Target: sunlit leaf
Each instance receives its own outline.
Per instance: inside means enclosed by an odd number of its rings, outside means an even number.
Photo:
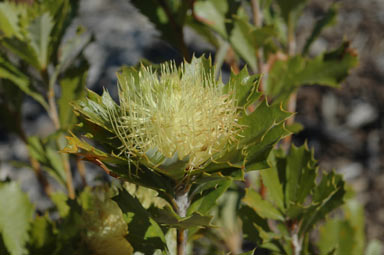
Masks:
[[[50,40],[50,34],[53,27],[53,23],[52,18],[48,13],[45,13],[33,20],[28,28],[29,34],[30,44],[34,50],[39,62],[40,69],[44,70],[47,66],[49,57],[49,50],[48,48]]]
[[[300,56],[295,56],[286,60],[279,60],[274,63],[268,77],[266,85],[266,94],[274,98],[276,102],[280,102],[285,99],[301,85],[312,85],[316,84],[335,87],[339,85],[347,76],[350,70],[357,65],[358,62],[356,53],[350,48],[348,43],[344,43],[341,47],[331,52],[325,53],[312,59],[307,58]]]
[[[16,183],[12,182],[10,183],[0,183],[0,232],[5,246],[11,255],[19,255],[28,254],[25,246],[29,238],[28,232],[30,228],[30,224],[32,220],[34,209],[26,194],[24,193]]]
[[[64,130],[69,127],[74,123],[75,119],[71,105],[72,102],[81,98],[84,97],[85,93],[86,82],[88,71],[89,66],[87,62],[83,62],[83,64],[78,67],[73,68],[68,70],[65,74],[63,78],[61,78],[59,82],[61,87],[61,95],[58,101],[59,111],[59,117],[61,126]]]
[[[30,96],[38,102],[46,109],[48,109],[48,105],[45,99],[44,98],[32,85],[29,78],[17,68],[13,65],[7,60],[3,57],[0,56],[0,78],[9,80],[10,81],[21,90],[26,94]]]
[[[257,214],[266,219],[284,220],[283,215],[268,201],[263,199],[259,193],[251,189],[247,189],[243,201],[246,204],[250,207],[257,212]]]

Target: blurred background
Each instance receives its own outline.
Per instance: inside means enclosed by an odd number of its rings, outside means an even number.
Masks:
[[[329,0],[312,0],[299,21],[297,40],[298,47],[302,47],[318,17],[322,16],[331,4],[335,2],[339,3],[339,14],[336,25],[325,29],[321,36],[311,48],[310,55],[316,55],[328,49],[336,48],[343,40],[351,40],[351,47],[357,51],[360,59],[358,67],[352,70],[349,76],[339,89],[316,86],[303,86],[298,92],[297,111],[296,120],[304,126],[304,130],[294,137],[294,144],[300,145],[307,141],[310,147],[314,147],[316,155],[321,167],[328,170],[334,169],[343,175],[356,191],[359,201],[365,205],[368,239],[384,240],[384,98],[384,0],[366,0],[362,1],[348,0],[333,1]],[[168,43],[160,39],[160,34],[150,22],[127,0],[81,0],[79,13],[67,36],[75,33],[76,27],[81,25],[94,34],[95,40],[87,49],[85,53],[90,65],[88,87],[100,93],[106,87],[112,95],[116,95],[116,79],[115,72],[123,65],[136,65],[143,58],[155,63],[171,59],[182,60],[182,55]],[[50,202],[38,191],[30,187],[38,187],[37,181],[32,171],[23,167],[15,169],[11,160],[26,160],[28,156],[25,146],[17,137],[6,132],[3,123],[0,123],[0,161],[1,165],[0,180],[10,178],[19,180],[42,210],[48,207]],[[32,100],[27,100],[23,107],[25,123],[28,133],[42,135],[52,132],[54,128],[45,112]],[[198,56],[202,54],[215,54],[213,47],[191,29],[185,28],[185,40],[190,52],[194,52]],[[87,182],[96,182],[102,170],[87,165]],[[223,78],[228,74],[229,67],[224,65]],[[80,183],[80,177],[75,175],[75,182]]]

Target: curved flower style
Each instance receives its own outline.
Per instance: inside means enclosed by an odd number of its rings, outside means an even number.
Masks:
[[[86,137],[101,145],[102,151],[75,136],[68,137],[68,145],[63,151],[78,154],[97,164],[113,176],[125,178],[132,182],[156,189],[173,188],[174,184],[187,177],[206,177],[214,175],[222,176],[226,175],[242,177],[244,171],[267,168],[266,158],[275,143],[289,133],[284,127],[284,121],[291,114],[281,109],[280,105],[269,106],[264,99],[250,113],[246,108],[262,96],[257,90],[258,76],[249,76],[246,68],[237,75],[232,74],[228,84],[215,79],[214,70],[209,59],[202,58],[193,58],[192,63],[184,63],[178,68],[173,62],[162,64],[157,70],[143,66],[138,69],[125,67],[118,73],[119,91],[119,105],[114,102],[106,90],[101,97],[89,90],[87,98],[74,104],[74,108],[81,121],[80,130],[86,133]]]

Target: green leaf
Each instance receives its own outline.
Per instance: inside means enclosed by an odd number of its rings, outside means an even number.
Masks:
[[[284,0],[277,0],[277,2],[280,8],[281,12],[281,14],[287,24],[293,21],[297,21],[293,18],[297,18],[304,6],[307,1],[308,0],[292,0],[288,1]]]
[[[202,37],[208,42],[212,45],[217,49],[219,48],[220,43],[218,39],[210,28],[199,22],[191,15],[188,15],[186,19],[186,25],[193,29],[194,31]]]
[[[145,254],[152,254],[156,249],[166,250],[166,243],[164,234],[161,229],[159,225],[152,219],[147,211],[143,208],[138,200],[130,195],[126,190],[121,190],[118,195],[113,198],[122,210],[124,217],[130,231],[126,238],[133,247],[135,251],[139,251]]]
[[[317,185],[313,193],[313,201],[311,206],[306,210],[303,218],[301,227],[300,234],[304,233],[310,230],[318,221],[323,219],[326,215],[336,208],[340,207],[344,202],[344,198],[345,192],[344,185],[345,183],[341,176],[334,173],[333,171],[328,174],[323,174],[321,182]]]
[[[63,47],[61,50],[62,41],[66,32],[68,28],[76,17],[78,12],[80,2],[76,0],[59,0],[55,1],[49,0],[51,1],[45,1],[40,4],[43,4],[50,13],[53,18],[54,22],[54,26],[51,33],[50,48],[50,56],[52,56],[51,61],[55,64],[59,63],[58,58],[62,58],[62,56],[64,51]],[[76,40],[76,36],[73,40]],[[67,45],[67,43],[64,44]]]
[[[37,216],[32,223],[30,233],[30,240],[28,243],[28,248],[29,254],[54,254],[56,247],[56,237],[55,237],[53,225],[47,215],[43,216]]]
[[[70,67],[73,62],[81,56],[85,48],[93,41],[93,36],[92,38],[91,34],[86,34],[83,30],[78,28],[78,31],[76,35],[72,38],[64,43],[63,44],[60,48],[60,54],[58,58],[58,64],[56,68],[56,72],[60,73],[63,72]],[[72,67],[71,70],[66,73],[70,73],[74,71]]]
[[[267,188],[267,195],[270,200],[280,211],[284,211],[284,197],[282,184],[279,181],[278,173],[276,169],[274,168],[269,168],[271,169],[261,170],[260,173],[261,177],[264,184]]]
[[[45,70],[47,67],[49,59],[49,48],[48,50],[50,39],[50,35],[54,24],[51,17],[48,13],[44,13],[31,22],[28,28],[30,43],[31,46],[34,50],[39,62],[39,66],[41,70]]]
[[[231,18],[235,14],[236,14],[240,4],[236,1],[222,0],[213,0],[201,1],[202,0],[194,2],[194,11],[197,16],[199,21],[205,23],[211,27],[223,37],[227,38],[228,31],[227,30],[231,28],[226,26],[226,18]]]
[[[303,146],[299,148],[292,146],[290,151],[287,157],[286,172],[286,179],[287,181],[285,189],[285,195],[286,201],[284,202],[288,205],[292,203],[303,203],[315,185],[315,179],[317,174],[317,170],[315,166],[316,162],[313,157],[313,151],[309,151],[307,147]]]
[[[273,105],[269,106],[266,100],[263,100],[257,107],[253,112],[245,116],[239,120],[239,124],[246,127],[242,133],[245,138],[241,140],[241,145],[244,145],[250,142],[254,142],[262,140],[262,137],[266,134],[268,130],[284,121],[288,118],[292,116],[292,114],[282,109],[282,105]]]
[[[339,85],[347,76],[350,70],[357,65],[358,62],[356,54],[349,48],[349,44],[346,42],[337,49],[331,52],[325,53],[313,59],[306,58],[299,56],[292,57],[287,60],[279,60],[274,63],[268,77],[266,84],[266,94],[274,98],[275,102],[279,103],[283,100],[288,98],[290,94],[302,85],[312,85],[316,84],[335,87]]]
[[[187,216],[192,214],[192,213],[196,212],[200,213],[204,215],[208,214],[210,211],[216,204],[217,199],[229,188],[232,182],[231,180],[224,179],[220,180],[215,180],[201,184],[195,189],[191,195],[192,202],[188,210]]]
[[[33,215],[34,209],[27,196],[16,183],[12,182],[10,183],[0,183],[0,232],[2,235],[3,241],[7,249],[11,255],[19,255],[28,254],[25,245],[29,238],[28,233]]]
[[[47,109],[49,108],[47,103],[43,96],[34,88],[30,82],[30,78],[25,75],[6,59],[4,57],[0,56],[0,78],[9,80],[10,81],[21,90],[26,94],[30,96],[43,106],[46,110]]]
[[[240,7],[239,1],[211,0],[207,0],[205,1],[197,1],[194,5],[194,13],[198,20],[210,27],[230,43],[233,48],[240,57],[243,58],[253,71],[257,71],[256,48],[262,47],[271,41],[272,37],[277,35],[273,26],[268,26],[260,28],[257,28],[249,22],[249,18],[244,9]]]
[[[336,19],[338,11],[338,6],[337,4],[333,4],[327,11],[321,19],[317,21],[313,29],[311,34],[307,40],[303,48],[303,55],[307,55],[308,52],[312,44],[320,35],[323,30],[327,27],[333,25],[336,21]]]
[[[51,193],[50,197],[52,201],[56,206],[60,217],[64,218],[69,214],[70,210],[70,208],[68,204],[67,203],[68,197],[65,193],[57,192],[56,192],[52,194]]]
[[[268,156],[276,144],[284,137],[291,133],[285,128],[285,123],[281,121],[281,124],[273,127],[263,135],[260,139],[255,139],[254,143],[251,143],[247,152],[246,159],[248,163],[245,170],[248,171],[267,169],[271,167],[267,161]]]
[[[361,253],[356,253],[355,249],[354,228],[350,225],[348,221],[344,221],[335,219],[330,219],[324,226],[320,228],[320,240],[318,243],[318,247],[320,248],[321,254],[327,254],[336,248],[334,255],[342,255],[347,254],[354,255],[363,254]]]
[[[40,65],[38,57],[35,52],[31,45],[27,43],[27,42],[14,37],[10,38],[4,38],[0,41],[3,46],[12,52],[19,58],[25,61],[38,70],[40,70]]]
[[[245,126],[244,130],[241,135],[245,138],[240,140],[238,145],[234,145],[230,150],[224,151],[214,159],[215,164],[211,164],[204,168],[208,172],[212,173],[219,170],[224,173],[223,169],[231,169],[236,168],[248,171],[270,168],[266,161],[269,153],[277,142],[283,137],[289,134],[289,133],[284,127],[283,121],[290,117],[291,113],[284,111],[281,106],[277,105],[269,106],[267,102],[263,100],[256,108],[253,112],[240,118],[239,124]]]
[[[60,80],[59,82],[61,89],[61,95],[58,101],[59,111],[59,117],[61,126],[64,130],[72,126],[75,121],[75,117],[72,110],[71,103],[75,100],[85,97],[85,92],[86,82],[89,66],[87,62],[83,62],[79,67],[75,67],[68,70]]]
[[[246,193],[242,201],[258,213],[257,214],[266,219],[284,220],[284,218],[280,211],[275,208],[269,201],[265,200],[263,200],[259,193],[255,191],[252,189],[246,189]]]
[[[260,245],[264,242],[261,232],[267,232],[271,231],[269,228],[267,220],[259,216],[253,208],[244,205],[240,208],[239,213],[239,215],[242,221],[243,225],[243,230],[245,239],[254,242],[255,244]]]
[[[8,2],[1,2],[0,5],[0,30],[6,37],[19,36],[20,31],[19,24],[19,16],[23,13],[25,13],[25,10],[23,6],[12,2],[6,1]]]
[[[104,91],[102,96],[100,96],[91,90],[87,90],[87,97],[78,101],[73,104],[74,111],[80,115],[85,119],[90,122],[95,124],[100,127],[112,133],[113,128],[112,127],[108,115],[106,103],[109,105],[113,105],[118,106],[116,104],[110,96],[108,92]]]
[[[234,93],[234,97],[239,107],[243,107],[244,109],[261,97],[261,93],[257,91],[259,84],[261,78],[257,75],[249,75],[247,68],[245,67],[237,74],[231,73],[230,79],[227,85],[223,87],[224,93]]]
[[[343,207],[344,217],[338,217],[327,221],[320,229],[320,238],[318,244],[321,251],[325,254],[330,251],[335,250],[333,254],[337,255],[348,254],[355,255],[364,254],[365,238],[364,209],[355,199],[349,199]]]
[[[64,168],[62,160],[60,156],[57,148],[52,141],[53,137],[49,140],[45,142],[35,136],[29,136],[28,139],[28,145],[27,145],[30,155],[38,161],[50,175],[56,179],[61,185],[66,186],[66,177]]]
[[[159,224],[174,228],[188,229],[192,228],[211,227],[212,216],[207,216],[202,214],[198,212],[194,212],[186,217],[182,217],[178,216],[170,206],[165,207],[160,209],[161,208],[150,207],[149,211],[154,220]]]
[[[161,37],[169,42],[178,48],[180,48],[180,41],[183,40],[182,35],[183,37],[182,29],[185,22],[186,17],[186,13],[190,5],[189,1],[176,0],[170,1],[143,0],[134,0],[130,2],[143,14],[150,20],[161,33]]]
[[[77,201],[68,199],[66,203],[70,209],[68,214],[58,222],[56,226],[57,232],[55,232],[57,235],[57,240],[55,250],[58,254],[75,254],[75,251],[78,250],[82,240],[81,237],[82,231],[84,226],[84,222],[82,216],[83,211],[81,207]]]

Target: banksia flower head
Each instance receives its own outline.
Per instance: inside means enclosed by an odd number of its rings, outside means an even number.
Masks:
[[[73,106],[81,122],[77,130],[96,144],[92,145],[76,136],[68,137],[68,146],[62,151],[75,154],[102,167],[109,174],[159,191],[175,189],[174,184],[182,180],[190,179],[228,176],[242,178],[244,171],[268,168],[267,157],[276,142],[289,133],[284,127],[284,122],[291,114],[282,110],[280,105],[268,105],[266,99],[254,104],[252,112],[247,111],[248,106],[256,102],[262,95],[257,90],[258,75],[250,76],[245,68],[238,74],[231,74],[227,84],[215,79],[214,68],[208,58],[192,58],[191,64],[186,62],[177,67],[173,62],[161,64],[159,68],[141,67],[137,69],[133,67],[123,67],[118,74],[119,101],[116,103],[106,91],[100,96],[89,90],[87,97],[77,102]]]
[[[186,167],[189,171],[198,168],[216,153],[225,149],[227,145],[237,140],[242,127],[238,123],[238,114],[236,102],[229,94],[222,93],[222,84],[215,80],[212,73],[207,72],[195,61],[190,64],[184,64],[178,69],[173,62],[162,64],[160,68],[160,75],[150,68],[144,67],[136,73],[130,72],[123,72],[119,74],[119,108],[109,108],[109,116],[114,132],[122,143],[119,154],[141,158],[145,159],[150,166],[164,171],[168,169],[162,167],[162,163],[168,159],[187,161]]]

